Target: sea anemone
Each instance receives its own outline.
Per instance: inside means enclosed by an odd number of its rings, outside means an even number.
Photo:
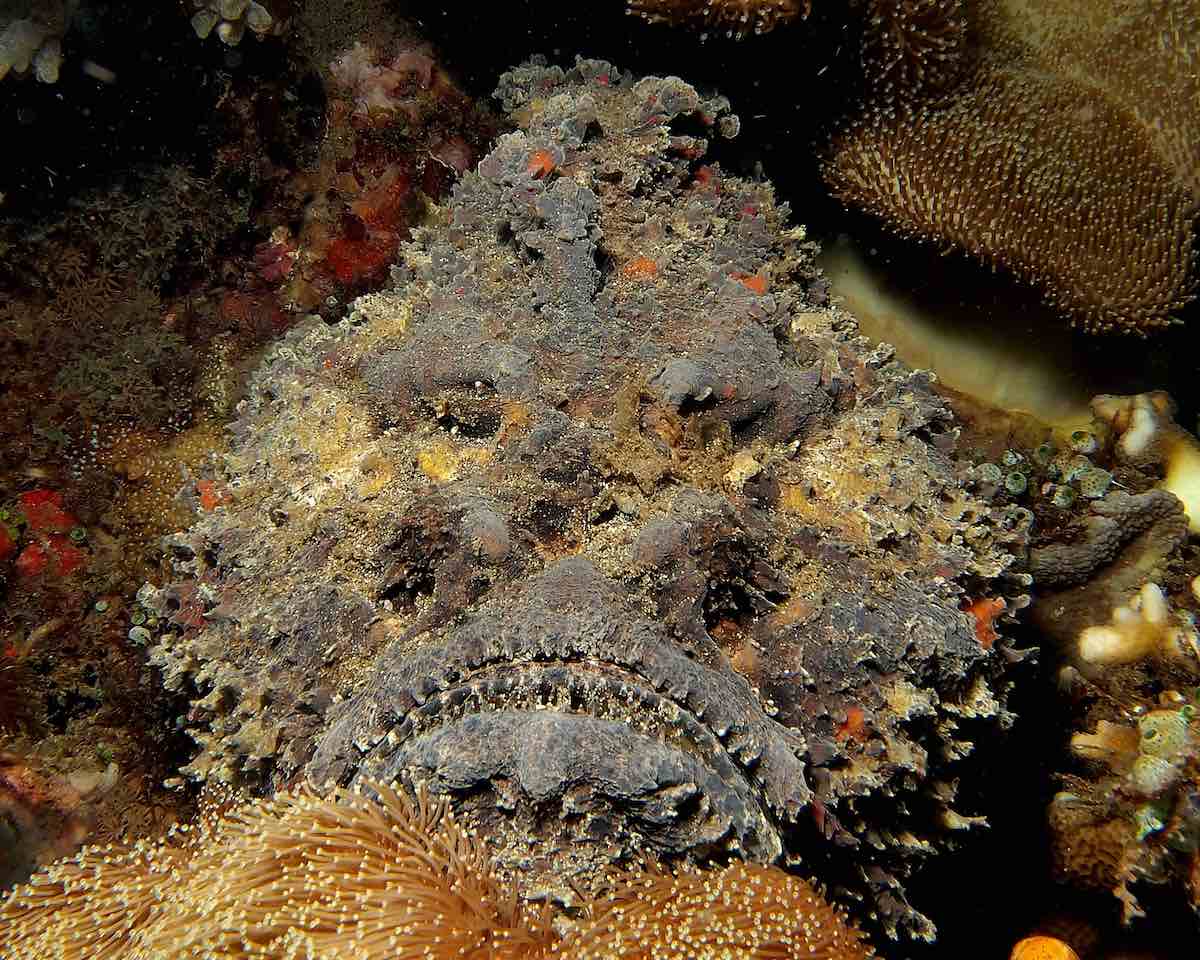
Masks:
[[[861,933],[804,881],[775,868],[739,863],[721,870],[685,870],[673,875],[652,870],[622,880],[608,900],[592,907],[591,923],[584,924],[559,952],[581,960],[605,960],[615,957],[643,960],[713,960],[728,957],[767,960],[803,957],[815,960],[864,960],[874,955]]]
[[[307,788],[208,816],[195,828],[176,829],[164,842],[88,849],[39,873],[0,906],[0,955],[13,960],[53,957],[94,960],[122,957],[325,958],[341,960],[487,958],[671,958],[775,960],[802,955],[813,960],[866,960],[873,955],[862,934],[805,882],[774,868],[740,864],[712,871],[688,869],[672,875],[657,868],[613,877],[611,897],[584,905],[577,925],[563,933],[551,925],[549,909],[530,909],[495,873],[482,840],[460,827],[447,805],[419,790],[413,800],[380,783],[353,792],[338,790],[324,797]]]

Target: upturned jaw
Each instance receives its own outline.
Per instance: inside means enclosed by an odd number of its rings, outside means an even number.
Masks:
[[[490,821],[489,831],[512,814],[546,845],[568,850],[584,843],[655,855],[736,853],[755,860],[772,861],[783,850],[779,824],[794,820],[812,796],[804,780],[804,740],[766,715],[751,685],[721,658],[710,666],[688,655],[660,624],[645,618],[620,598],[618,586],[582,557],[555,562],[513,597],[493,601],[413,654],[399,649],[384,655],[361,693],[340,708],[307,769],[310,778],[350,783],[358,779],[428,781],[436,792],[450,792]],[[552,818],[529,816],[534,811],[558,811]]]

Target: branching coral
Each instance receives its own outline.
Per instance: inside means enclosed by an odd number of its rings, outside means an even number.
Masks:
[[[444,802],[433,803],[421,790],[414,801],[384,785],[371,784],[367,793],[338,791],[324,798],[307,789],[239,807],[225,816],[211,816],[198,831],[180,830],[164,843],[90,849],[39,874],[0,907],[0,953],[11,960],[55,957],[94,960],[135,956],[184,959],[205,956],[324,960],[448,960],[469,957],[518,960],[564,956],[602,960],[618,956],[709,960],[734,955],[751,960],[776,960],[803,955],[814,960],[865,960],[873,955],[863,936],[807,884],[776,869],[738,865],[719,870],[617,875],[611,899],[583,905],[579,922],[564,934],[551,925],[548,911],[529,908],[507,889],[492,870],[484,842],[459,826]]]

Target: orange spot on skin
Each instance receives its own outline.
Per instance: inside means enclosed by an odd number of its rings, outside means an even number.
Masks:
[[[203,510],[210,511],[225,502],[225,497],[212,480],[203,479],[196,482],[199,504]]]
[[[66,532],[77,524],[76,519],[62,507],[63,499],[61,494],[56,491],[44,489],[36,489],[22,494],[19,499],[20,507],[31,530],[41,533],[52,532]]]
[[[1006,608],[1006,601],[1002,598],[985,598],[965,602],[961,609],[972,615],[975,621],[975,632],[978,640],[984,650],[990,650],[998,637],[998,633],[995,627],[995,620]]]
[[[851,706],[847,711],[847,717],[838,727],[834,734],[837,740],[844,742],[851,740],[861,743],[866,741],[869,737],[870,732],[866,719],[866,713],[861,707]]]
[[[497,442],[502,445],[514,438],[526,435],[532,426],[531,411],[527,405],[515,401],[511,401],[504,404],[502,426]]]
[[[761,274],[754,274],[736,273],[731,276],[748,289],[760,296],[767,294],[769,284],[766,276]]]
[[[557,167],[552,152],[545,150],[539,150],[532,153],[527,164],[527,172],[536,178],[541,178],[549,174]]]
[[[622,268],[622,275],[634,279],[653,279],[657,274],[659,265],[652,259],[645,256],[638,256],[627,262]]]
[[[707,186],[716,182],[716,175],[711,166],[707,165],[703,165],[696,170],[693,176],[694,183],[700,186]]]

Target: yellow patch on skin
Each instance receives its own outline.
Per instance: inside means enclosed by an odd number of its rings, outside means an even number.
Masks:
[[[490,451],[478,448],[460,448],[448,441],[441,440],[420,451],[417,455],[417,467],[427,478],[436,483],[443,483],[457,479],[461,467],[465,464],[483,465],[490,461],[491,457]]]
[[[779,505],[781,509],[794,513],[804,513],[808,511],[809,505],[809,498],[800,484],[781,483]]]
[[[525,435],[531,427],[532,422],[530,410],[527,405],[518,401],[510,401],[503,404],[503,418],[501,434],[501,441]]]
[[[365,458],[360,464],[360,470],[364,478],[358,488],[359,494],[364,498],[373,497],[394,481],[395,471],[390,461],[386,458],[376,455],[372,455]]]

